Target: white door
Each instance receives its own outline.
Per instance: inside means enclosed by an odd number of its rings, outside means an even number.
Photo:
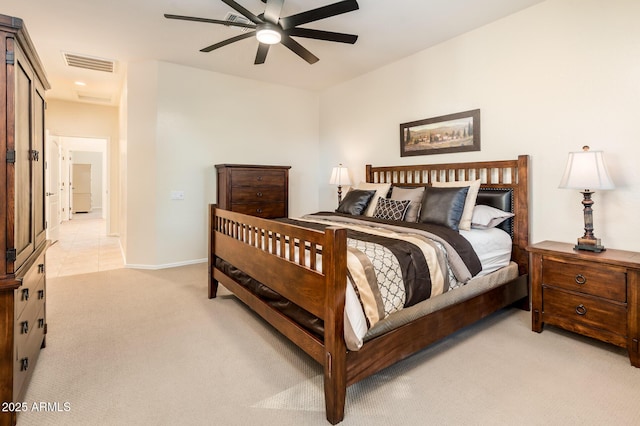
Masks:
[[[47,238],[53,242],[59,240],[59,226],[61,222],[61,205],[60,201],[62,188],[60,175],[61,149],[57,138],[53,137],[48,137],[46,151],[46,187],[45,191],[46,195],[46,210],[47,232]]]

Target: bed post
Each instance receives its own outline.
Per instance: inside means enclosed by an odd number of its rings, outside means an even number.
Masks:
[[[529,155],[519,155],[517,160],[518,176],[517,186],[518,186],[514,209],[516,224],[514,236],[514,244],[517,250],[514,254],[514,258],[518,262],[520,274],[528,274],[528,254],[526,249],[529,244],[529,221],[530,217],[528,201],[529,203],[529,188],[528,169]]]
[[[325,232],[325,243],[323,247],[322,264],[326,279],[326,296],[324,326],[324,347],[325,351],[324,368],[324,389],[327,421],[335,425],[344,419],[344,412],[346,396],[346,345],[344,339],[344,314],[347,268],[346,255],[347,251],[346,240],[346,230],[333,227],[328,227]]]
[[[209,252],[208,261],[208,299],[216,298],[218,285],[218,281],[213,278],[213,271],[215,266],[214,262],[215,244],[215,237],[214,239],[215,228],[214,224],[215,210],[217,206],[216,204],[210,204],[209,209],[209,228],[208,241]]]

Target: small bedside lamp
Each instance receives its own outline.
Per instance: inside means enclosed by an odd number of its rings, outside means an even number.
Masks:
[[[593,235],[593,215],[591,207],[594,203],[591,198],[594,189],[606,190],[614,188],[614,184],[609,176],[604,160],[602,151],[589,151],[589,146],[584,146],[582,152],[570,152],[565,171],[559,186],[560,188],[575,189],[580,189],[583,196],[584,228],[585,232],[584,236],[578,239],[575,250],[585,250],[599,252],[606,250],[601,244],[600,240]]]
[[[351,183],[348,172],[348,169],[341,164],[339,166],[333,168],[329,184],[337,185],[338,191],[338,204],[340,204],[342,196],[342,185],[351,185]]]

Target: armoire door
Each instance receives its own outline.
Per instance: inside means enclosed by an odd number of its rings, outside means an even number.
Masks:
[[[16,88],[14,101],[15,109],[15,160],[14,185],[13,185],[15,204],[13,211],[15,216],[13,221],[14,227],[14,246],[16,253],[14,269],[18,269],[35,249],[35,237],[33,231],[34,217],[32,209],[32,160],[36,154],[33,150],[33,132],[31,118],[31,110],[34,104],[33,93],[33,72],[27,62],[23,60],[20,50],[16,48],[16,58],[14,68],[15,79],[14,83]]]
[[[32,168],[33,190],[32,194],[34,222],[34,240],[36,248],[46,240],[46,229],[47,225],[46,218],[45,191],[45,165],[46,161],[45,142],[45,110],[46,106],[43,87],[35,80],[33,104],[34,113],[32,149],[34,153],[32,160]]]

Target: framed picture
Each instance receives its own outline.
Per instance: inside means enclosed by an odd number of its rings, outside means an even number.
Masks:
[[[400,144],[402,157],[408,156],[438,154],[471,151],[480,151],[480,109],[468,111],[400,124]]]

